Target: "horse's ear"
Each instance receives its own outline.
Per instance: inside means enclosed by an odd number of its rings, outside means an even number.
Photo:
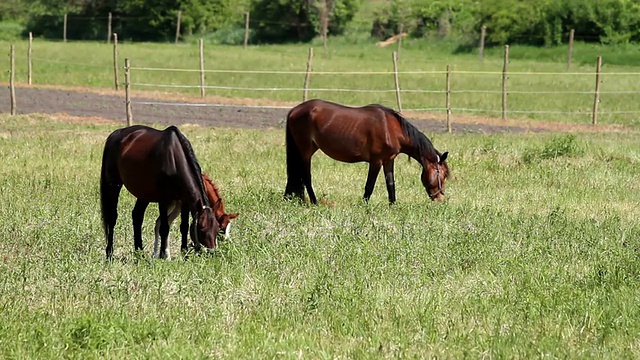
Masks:
[[[439,158],[439,164],[441,164],[445,162],[448,156],[448,152],[444,152]]]

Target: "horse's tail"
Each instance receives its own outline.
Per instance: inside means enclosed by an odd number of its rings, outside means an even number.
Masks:
[[[116,213],[114,215],[114,207],[113,203],[114,199],[112,194],[113,186],[109,177],[109,172],[112,167],[112,161],[115,161],[110,153],[112,147],[115,146],[114,142],[116,141],[115,137],[120,131],[116,131],[109,136],[106,141],[104,146],[102,159],[100,181],[100,196],[101,210],[103,229],[108,240],[109,225],[111,222],[115,223],[114,216],[117,216],[117,204],[115,208]]]
[[[290,128],[290,124],[295,108],[287,114],[286,131],[286,140],[285,138],[286,147],[287,183],[284,196],[287,197],[294,195],[300,198],[303,198],[304,194],[303,173],[302,175],[303,164],[303,160]]]

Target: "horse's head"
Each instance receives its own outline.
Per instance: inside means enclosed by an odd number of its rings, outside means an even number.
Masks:
[[[213,204],[212,207],[214,211],[215,216],[219,224],[220,228],[220,232],[224,233],[225,237],[229,236],[230,226],[230,221],[238,217],[238,213],[227,214],[224,208],[224,204],[218,188],[208,175],[206,173],[202,173],[203,182],[205,186],[206,193],[210,203]]]
[[[203,205],[201,201],[197,201],[197,210],[195,214],[194,221],[190,229],[190,234],[197,250],[203,250],[207,251],[212,250],[217,247],[217,235],[220,230],[220,226],[215,216],[212,208],[207,206]]]
[[[421,179],[429,197],[432,200],[444,200],[445,194],[445,182],[449,175],[448,165],[445,163],[449,152],[446,152],[441,155],[436,155],[437,157],[435,162],[424,161]]]

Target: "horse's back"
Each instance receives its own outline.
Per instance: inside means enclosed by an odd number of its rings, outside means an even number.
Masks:
[[[184,153],[178,138],[178,130],[174,125],[162,131],[142,125],[135,125],[117,130],[110,136],[112,151],[116,152],[116,163],[120,178],[126,189],[139,199],[151,202],[157,202],[163,200],[167,195],[160,189],[161,179],[167,178],[178,172],[179,163],[184,157]]]
[[[339,161],[347,162],[370,161],[383,157],[387,157],[387,153],[397,153],[400,148],[399,139],[402,135],[399,123],[395,120],[392,110],[380,105],[372,104],[360,107],[352,107],[322,100],[316,99],[302,103],[291,110],[287,119],[287,127],[298,145],[308,154],[316,146],[329,156]]]

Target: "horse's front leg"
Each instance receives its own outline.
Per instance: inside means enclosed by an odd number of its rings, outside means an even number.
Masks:
[[[180,226],[181,238],[181,252],[186,253],[188,246],[189,221],[190,212],[187,206],[183,205],[181,209],[181,222]]]
[[[145,212],[149,202],[137,200],[132,211],[132,218],[134,234],[134,246],[135,250],[143,250],[142,236],[142,232],[141,230]]]
[[[170,223],[169,219],[168,210],[169,204],[160,202],[159,205],[159,214],[160,224],[159,228],[160,242],[160,252],[159,257],[163,259],[170,259],[170,254],[168,248],[168,236],[170,227]]]
[[[363,199],[367,202],[370,198],[373,192],[378,175],[381,168],[381,164],[375,161],[370,163],[368,173]]]
[[[383,164],[383,169],[385,177],[386,185],[388,194],[389,202],[390,204],[394,204],[396,200],[395,186],[394,173],[394,160],[391,160]]]
[[[161,240],[160,231],[161,221],[161,217],[159,216],[156,221],[155,227],[154,229],[155,237],[153,255],[154,258],[158,258],[160,255],[160,244]],[[180,204],[177,202],[167,205],[168,219],[169,228],[172,223],[178,215],[180,208]],[[166,257],[169,258],[171,253],[167,247]]]

